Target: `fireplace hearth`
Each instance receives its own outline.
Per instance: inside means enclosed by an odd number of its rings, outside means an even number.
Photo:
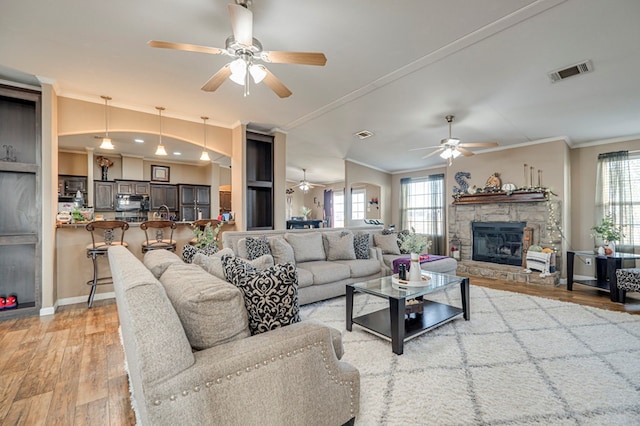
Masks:
[[[472,222],[472,235],[473,239],[472,252],[472,260],[499,264],[519,266],[522,265],[523,245],[523,236],[526,222]]]

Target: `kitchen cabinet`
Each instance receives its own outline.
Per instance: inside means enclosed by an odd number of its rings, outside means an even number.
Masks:
[[[115,193],[116,187],[115,182],[103,181],[94,181],[94,211],[115,211]]]
[[[149,182],[139,181],[124,181],[116,180],[116,194],[141,195],[149,195],[150,191],[150,186]]]
[[[179,215],[181,220],[190,221],[198,220],[199,216],[204,219],[211,218],[210,203],[210,193],[211,187],[207,185],[189,185],[182,184],[178,185],[179,197]]]
[[[150,209],[154,211],[159,209],[162,205],[166,205],[172,212],[178,211],[178,199],[177,195],[178,191],[176,185],[156,184],[150,184]]]
[[[36,91],[0,85],[0,148],[0,214],[0,284],[0,295],[4,297],[14,295],[18,298],[16,308],[0,310],[0,320],[18,316],[37,315],[40,309],[42,288],[41,279],[42,250],[41,246],[42,234],[41,216],[43,199],[41,192],[41,93]]]
[[[268,229],[274,229],[274,217],[273,210],[274,206],[273,193],[273,178],[274,174],[273,155],[273,146],[274,138],[270,136],[251,132],[247,132],[246,141],[246,206],[247,230]]]
[[[227,213],[231,211],[231,192],[229,191],[220,191],[219,194],[220,213]]]

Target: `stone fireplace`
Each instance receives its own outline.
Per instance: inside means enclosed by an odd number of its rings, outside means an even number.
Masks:
[[[523,242],[525,222],[472,222],[472,260],[509,265],[521,266],[523,258]]]
[[[549,228],[549,202],[544,200],[529,202],[491,202],[485,197],[481,203],[454,203],[449,206],[449,223],[448,230],[449,238],[457,237],[460,241],[460,260],[458,264],[458,273],[494,278],[503,280],[544,285],[559,285],[560,272],[553,273],[550,277],[541,278],[539,272],[526,273],[522,263],[522,231],[525,227],[533,229],[533,237],[529,244],[554,248],[556,252],[556,266],[561,270],[561,256],[560,243]],[[512,235],[499,237],[485,226],[493,226],[499,223],[508,226],[503,224],[516,224],[520,240]],[[474,254],[474,224],[485,234],[480,248],[495,251],[480,259]],[[559,201],[551,201],[555,204],[554,211],[560,212]],[[499,259],[509,259],[509,262],[494,262]],[[561,221],[559,216],[554,220]]]

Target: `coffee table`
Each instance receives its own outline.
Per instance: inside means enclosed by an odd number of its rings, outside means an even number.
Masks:
[[[393,353],[403,355],[404,342],[446,323],[460,316],[466,320],[470,320],[469,278],[429,272],[423,272],[423,276],[429,277],[424,286],[400,288],[392,282],[392,277],[388,276],[364,282],[350,284],[346,284],[346,330],[351,331],[354,323],[365,330],[383,338],[391,341]],[[388,299],[390,307],[353,318],[353,298],[355,292],[367,293],[377,297]],[[457,307],[429,300],[425,296],[456,285],[460,285],[462,307]],[[406,302],[412,299],[422,300],[424,305],[422,314],[417,314],[415,318],[405,318]]]

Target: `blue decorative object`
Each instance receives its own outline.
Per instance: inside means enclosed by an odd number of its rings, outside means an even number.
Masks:
[[[453,193],[456,194],[466,194],[469,186],[466,180],[463,179],[470,179],[471,175],[470,172],[457,172],[455,175],[455,180],[460,186],[461,187],[454,186],[453,189]]]

